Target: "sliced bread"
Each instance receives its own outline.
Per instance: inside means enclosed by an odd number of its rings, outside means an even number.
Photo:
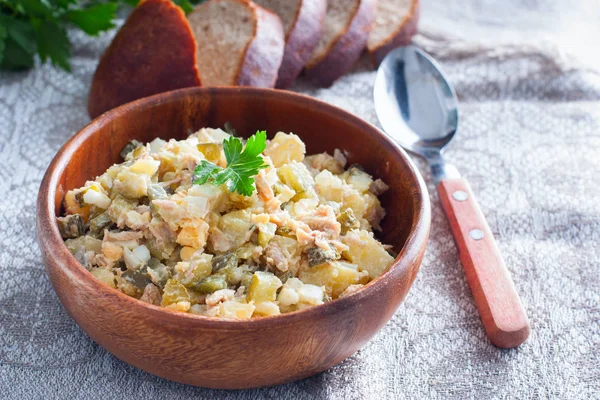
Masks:
[[[196,54],[198,70],[204,86],[239,86],[274,87],[284,51],[285,38],[281,21],[276,14],[247,0],[210,0],[199,5],[187,16],[196,38],[197,45]]]
[[[131,14],[101,58],[92,80],[88,101],[88,114],[93,118],[119,105],[147,96],[167,91],[201,84],[196,65],[195,52],[196,45],[193,34],[182,10],[170,0],[145,0],[136,7]]]
[[[419,16],[419,0],[379,0],[372,28],[367,41],[367,48],[375,64],[378,65],[389,52],[396,47],[408,45],[411,41],[412,36],[416,33]]]
[[[286,41],[282,63],[279,69],[276,87],[281,88],[288,88],[300,73],[312,54],[319,41],[325,17],[328,0],[253,0],[258,4],[275,12],[282,19]]]
[[[307,76],[323,86],[331,86],[335,80],[348,71],[358,59],[365,46],[375,10],[375,0],[329,0],[322,36],[317,46],[305,68]]]

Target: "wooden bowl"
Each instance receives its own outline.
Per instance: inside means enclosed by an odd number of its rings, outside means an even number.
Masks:
[[[122,360],[155,375],[183,383],[214,388],[249,388],[279,384],[313,375],[332,367],[358,350],[388,321],[404,298],[417,274],[425,249],[430,227],[430,205],[426,188],[421,177],[404,152],[375,127],[342,110],[309,97],[282,91],[250,88],[192,88],[174,91],[135,101],[103,114],[81,130],[62,147],[47,170],[40,189],[37,206],[37,234],[50,280],[60,300],[71,316],[93,340]],[[399,255],[388,270],[357,293],[322,305],[287,314],[244,321],[217,319],[171,311],[139,301],[101,283],[76,261],[63,243],[55,219],[62,211],[64,193],[103,173],[113,163],[119,162],[119,151],[133,138],[146,143],[157,137],[181,139],[202,127],[221,127],[229,121],[237,132],[247,136],[265,128],[271,137],[278,131],[295,132],[306,142],[308,154],[341,148],[349,152],[349,163],[361,163],[372,175],[382,178],[391,187],[381,200],[387,212],[380,239],[394,246]]]

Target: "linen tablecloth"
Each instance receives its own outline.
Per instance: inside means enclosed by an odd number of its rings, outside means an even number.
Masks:
[[[341,364],[312,378],[280,386],[247,391],[220,391],[197,388],[163,380],[123,363],[93,342],[66,314],[47,279],[35,235],[35,201],[41,178],[52,157],[69,137],[88,122],[86,100],[90,79],[99,57],[115,31],[92,40],[76,34],[72,75],[44,65],[24,73],[0,73],[0,399],[189,399],[204,398],[229,399],[274,398],[278,399],[507,398],[600,398],[600,130],[600,28],[600,3],[596,0],[581,1],[487,0],[444,1],[422,0],[421,34],[414,41],[438,58],[460,97],[460,133],[446,155],[472,184],[530,317],[532,329],[528,342],[514,350],[498,350],[487,341],[433,184],[429,183],[432,202],[432,231],[428,249],[416,282],[392,320],[366,346]],[[293,88],[342,107],[377,125],[371,95],[375,73],[366,58],[330,89],[319,89],[302,80]],[[429,171],[418,161],[426,181],[431,182]]]

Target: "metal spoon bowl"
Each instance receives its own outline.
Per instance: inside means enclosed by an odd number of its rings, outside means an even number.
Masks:
[[[491,342],[497,346],[509,348],[518,346],[526,340],[530,332],[529,322],[508,270],[503,261],[491,231],[467,181],[461,177],[455,167],[445,163],[442,154],[445,147],[456,134],[458,127],[458,102],[454,90],[433,59],[413,45],[396,49],[388,54],[379,67],[374,88],[374,99],[377,115],[385,132],[407,150],[424,157],[430,166],[443,208],[448,218],[460,254],[461,262],[487,334]]]
[[[378,70],[374,88],[374,99],[377,116],[385,132],[399,143],[403,148],[426,158],[432,167],[433,176],[436,183],[445,178],[456,178],[461,177],[454,167],[444,163],[442,155],[444,148],[456,134],[458,127],[458,101],[454,90],[433,59],[428,55],[414,46],[399,48],[391,52],[381,64]]]

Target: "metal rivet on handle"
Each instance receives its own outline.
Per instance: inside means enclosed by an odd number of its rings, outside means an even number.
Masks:
[[[484,238],[484,233],[482,230],[478,229],[471,229],[473,230],[469,231],[469,235],[472,239],[476,240],[480,240]]]
[[[468,198],[468,194],[464,191],[460,190],[456,190],[452,195],[453,198],[458,201],[466,201]]]

